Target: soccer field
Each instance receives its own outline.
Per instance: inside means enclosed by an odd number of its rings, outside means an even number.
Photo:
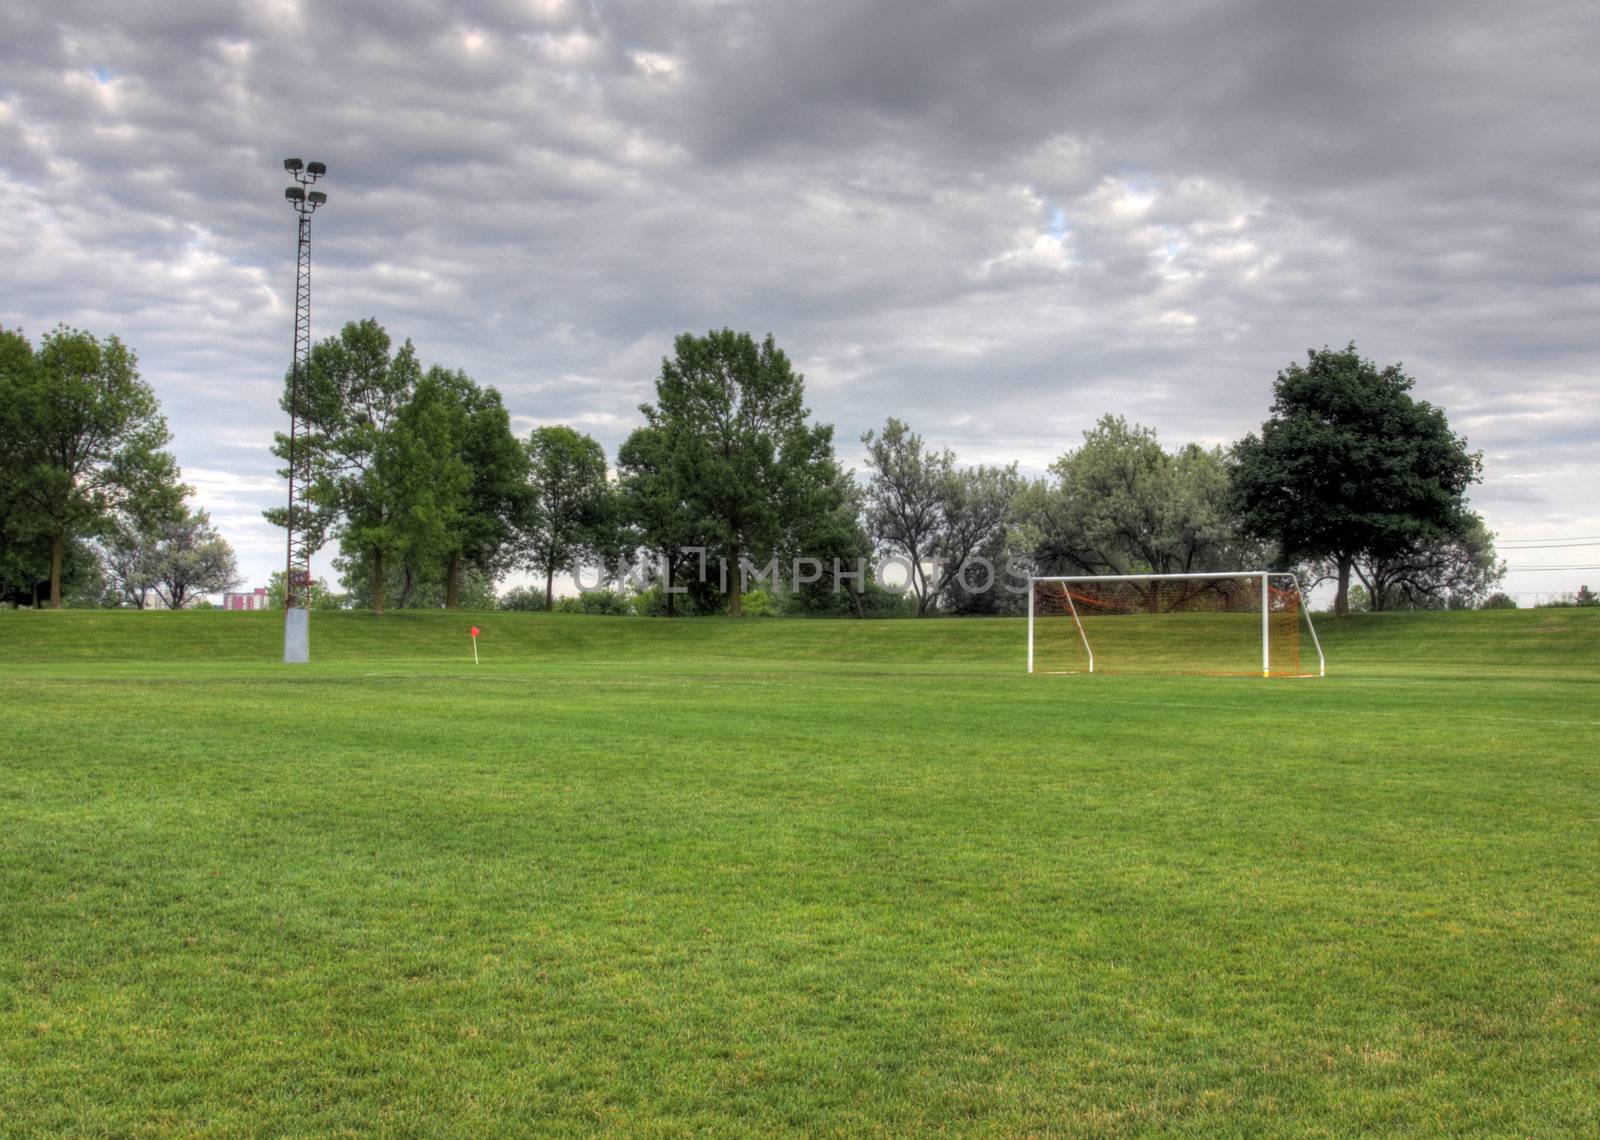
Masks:
[[[313,665],[275,665],[281,614],[0,612],[0,1133],[401,1134],[974,1133],[1584,1131],[1600,1113],[1600,610],[1366,616],[1323,626],[1328,678],[1025,676],[1022,621],[681,621],[503,614],[313,614]],[[483,665],[472,666],[468,622],[482,626]]]

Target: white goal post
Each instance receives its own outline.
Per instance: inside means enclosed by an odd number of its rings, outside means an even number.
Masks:
[[[1108,672],[1096,649],[1119,655],[1113,669],[1162,672],[1253,673],[1262,676],[1326,676],[1326,660],[1296,575],[1264,570],[1215,573],[1037,576],[1029,577],[1027,672]],[[1318,659],[1316,672],[1302,671],[1299,652],[1301,615]],[[1041,637],[1046,641],[1050,660],[1042,670],[1038,659]],[[1159,618],[1179,614],[1177,631]]]

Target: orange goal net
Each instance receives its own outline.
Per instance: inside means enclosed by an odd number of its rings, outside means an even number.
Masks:
[[[1052,673],[1091,672],[1196,673],[1299,677],[1321,675],[1326,667],[1298,582],[1293,575],[1255,571],[1232,574],[1212,574],[1040,577],[1030,580],[1028,671]],[[1309,660],[1302,660],[1302,626],[1310,633]]]

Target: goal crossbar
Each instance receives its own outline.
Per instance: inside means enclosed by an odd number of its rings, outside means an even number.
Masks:
[[[1318,659],[1317,677],[1326,676],[1326,659],[1318,635],[1297,576],[1289,573],[1264,570],[1249,571],[1102,575],[1034,575],[1029,577],[1027,667],[1030,674],[1035,672],[1035,640],[1037,583],[1054,583],[1062,585],[1174,581],[1260,581],[1260,598],[1261,676],[1271,676],[1271,626],[1273,579],[1285,580],[1290,588],[1279,592],[1294,595],[1296,626],[1302,614]],[[1095,672],[1095,654],[1072,590],[1062,590],[1068,612],[1085,652],[1089,672]]]

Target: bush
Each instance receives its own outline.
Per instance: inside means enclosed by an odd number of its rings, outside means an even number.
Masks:
[[[497,599],[495,608],[502,611],[528,612],[543,611],[546,607],[546,595],[544,590],[533,586],[518,586],[508,590]]]
[[[1502,592],[1496,592],[1485,597],[1479,604],[1478,608],[1482,610],[1493,610],[1514,609],[1518,608],[1518,604],[1514,598]]]
[[[745,593],[741,600],[741,613],[747,617],[765,617],[776,616],[778,609],[778,601],[770,591],[762,589]]]
[[[632,616],[635,612],[633,599],[622,591],[603,590],[583,591],[576,597],[565,597],[558,599],[555,605],[556,612],[609,616]]]

